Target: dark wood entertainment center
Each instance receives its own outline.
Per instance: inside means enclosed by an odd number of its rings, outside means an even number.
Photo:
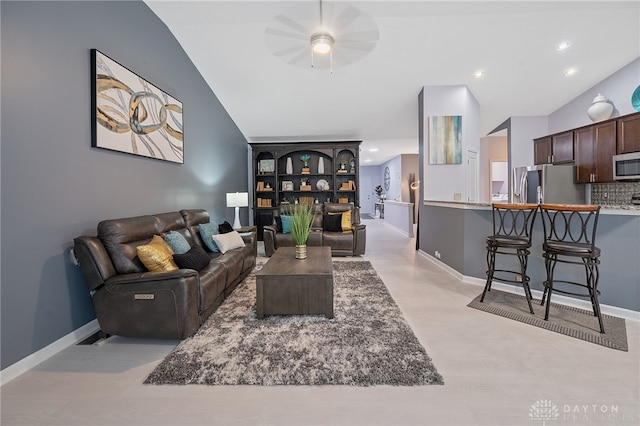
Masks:
[[[359,147],[362,141],[342,141],[338,142],[255,143],[251,143],[253,164],[253,203],[254,223],[258,229],[258,239],[263,240],[263,226],[273,224],[274,211],[278,209],[283,202],[293,202],[307,199],[313,202],[348,202],[359,206]],[[308,156],[307,167],[301,157]],[[287,166],[290,162],[289,171]]]

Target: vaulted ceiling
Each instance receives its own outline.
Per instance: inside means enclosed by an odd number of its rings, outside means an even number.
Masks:
[[[314,55],[315,68],[311,66],[309,38],[320,26],[320,1],[145,1],[169,28],[249,142],[363,139],[361,159],[370,159],[370,164],[379,164],[399,154],[418,152],[418,94],[424,85],[467,85],[480,104],[481,135],[485,135],[510,116],[547,115],[640,56],[640,1],[344,1],[322,2],[324,27],[336,37],[332,73],[324,57]],[[555,47],[564,40],[572,43],[568,49],[559,52]],[[478,70],[485,73],[480,79],[473,76]],[[576,69],[573,75],[564,75],[569,68]]]

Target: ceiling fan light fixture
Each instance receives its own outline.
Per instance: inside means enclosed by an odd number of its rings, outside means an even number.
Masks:
[[[314,53],[319,54],[326,54],[330,52],[334,43],[334,40],[332,36],[326,33],[316,33],[311,38],[311,46]]]

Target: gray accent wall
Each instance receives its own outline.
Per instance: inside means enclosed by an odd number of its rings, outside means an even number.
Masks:
[[[173,211],[185,208],[204,208],[210,212],[214,221],[233,220],[233,211],[225,207],[225,192],[248,190],[247,141],[168,29],[142,1],[112,2],[21,2],[1,1],[2,92],[1,119],[1,198],[2,212],[1,235],[1,369],[7,367],[67,335],[95,318],[89,295],[79,269],[68,260],[73,238],[82,234],[95,235],[97,222],[104,219]],[[94,116],[90,108],[90,48],[97,49],[181,101],[184,107],[185,143],[185,161],[183,165],[99,149],[91,147],[90,126]],[[242,223],[248,223],[248,209],[242,209]]]
[[[421,215],[429,225],[420,230],[420,249],[433,257],[436,249],[441,253],[441,261],[466,277],[474,277],[482,280],[486,280],[486,236],[492,234],[492,213],[490,209],[468,209],[429,205],[421,207]],[[596,240],[596,244],[601,250],[600,278],[599,287],[601,293],[599,300],[601,304],[618,307],[640,312],[640,264],[637,259],[640,248],[640,216],[630,215],[600,214]],[[531,289],[542,291],[546,273],[542,251],[544,236],[541,216],[538,214],[534,226],[531,251],[528,264],[528,274],[531,278]],[[556,279],[580,282],[585,282],[585,272],[582,266],[561,264],[556,270]],[[519,267],[515,256],[497,256],[495,268],[516,271]]]

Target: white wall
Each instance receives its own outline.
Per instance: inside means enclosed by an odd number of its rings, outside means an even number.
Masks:
[[[454,201],[454,193],[460,193],[463,200],[467,199],[466,189],[467,151],[470,148],[480,152],[479,121],[479,104],[466,86],[453,85],[451,86],[425,86],[422,93],[423,105],[423,115],[421,119],[424,123],[422,139],[423,145],[422,150],[425,154],[423,158],[423,177],[421,183],[425,200]],[[461,115],[463,131],[462,140],[462,149],[463,153],[462,164],[448,165],[428,165],[428,129],[426,124],[429,116],[453,116]]]
[[[377,201],[377,197],[374,191],[377,185],[383,185],[382,176],[382,168],[380,165],[372,166],[367,166],[361,165],[359,171],[360,182],[363,178],[367,177],[370,179],[371,185],[371,192],[369,195],[371,200],[371,211],[367,211],[361,210],[361,213],[374,213],[374,202]],[[365,200],[367,195],[360,190],[360,206],[366,206]]]
[[[509,146],[510,168],[533,165],[534,161],[533,139],[539,137],[549,134],[548,123],[548,118],[545,116],[518,116],[510,118]]]
[[[587,115],[587,110],[591,105],[595,97],[600,93],[609,99],[615,107],[613,117],[630,114],[635,112],[631,103],[631,97],[634,91],[640,84],[640,57],[621,69],[549,115],[548,120],[548,133],[551,134],[593,123]]]

